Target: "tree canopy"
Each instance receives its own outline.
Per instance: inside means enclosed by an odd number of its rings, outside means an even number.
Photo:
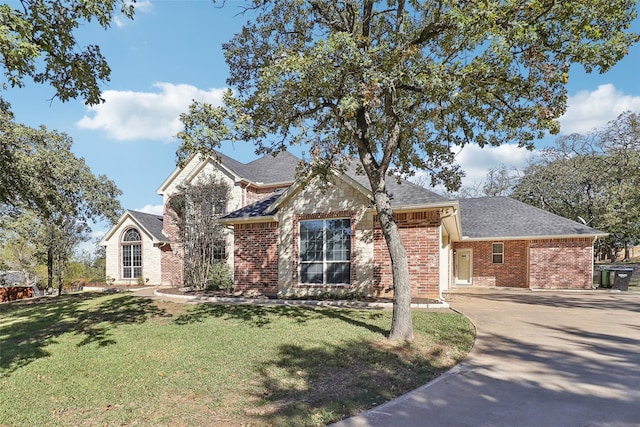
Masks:
[[[524,146],[532,146],[534,140],[549,131],[558,132],[558,118],[566,110],[566,88],[572,63],[582,64],[586,71],[604,72],[625,55],[638,36],[627,31],[636,14],[634,0],[579,0],[570,2],[509,0],[423,1],[408,0],[282,1],[255,0],[246,4],[253,17],[224,47],[226,60],[230,68],[230,91],[222,108],[195,102],[183,119],[185,126],[178,155],[181,160],[194,151],[209,152],[223,140],[236,139],[256,141],[260,152],[280,151],[293,144],[308,144],[311,171],[323,171],[329,166],[341,168],[352,158],[358,159],[370,182],[375,204],[393,265],[394,314],[390,337],[401,340],[413,338],[410,314],[410,292],[407,260],[384,184],[388,174],[410,174],[416,169],[429,170],[433,183],[442,182],[449,190],[459,187],[461,173],[450,148],[470,143],[498,145],[515,141]]]
[[[63,101],[80,97],[91,105],[101,103],[101,82],[109,80],[110,69],[98,46],[91,44],[82,47],[75,38],[75,32],[81,24],[94,21],[104,28],[108,28],[116,13],[120,12],[127,17],[133,18],[135,1],[112,0],[19,0],[16,7],[10,4],[0,4],[0,60],[3,66],[6,82],[12,86],[22,87],[27,76],[37,83],[50,83],[56,92],[51,95]]]
[[[540,157],[526,169],[514,189],[512,196],[522,201],[609,233],[608,237],[602,240],[600,248],[615,260],[616,249],[625,248],[631,243],[640,241],[640,212],[637,208],[640,204],[640,194],[637,190],[640,186],[640,115],[627,111],[601,129],[584,134],[576,134],[563,137],[557,141],[556,146],[545,149]]]

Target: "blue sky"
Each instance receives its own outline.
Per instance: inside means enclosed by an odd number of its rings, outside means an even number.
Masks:
[[[217,103],[226,82],[228,71],[220,46],[240,29],[247,18],[238,15],[240,3],[229,0],[224,8],[217,8],[210,0],[184,1],[137,0],[135,20],[117,19],[108,31],[93,25],[84,25],[76,35],[81,44],[99,44],[112,69],[111,80],[103,85],[104,104],[88,109],[80,99],[62,103],[58,100],[51,101],[53,90],[48,86],[27,82],[24,88],[10,90],[3,95],[12,105],[17,121],[34,127],[39,125],[65,132],[74,139],[74,154],[84,158],[95,174],[106,174],[124,192],[120,199],[124,208],[161,214],[162,199],[155,192],[175,168],[175,153],[179,143],[173,137],[180,129],[178,115],[186,110],[192,99]],[[583,132],[605,124],[625,110],[640,112],[640,46],[636,45],[630,51],[629,55],[606,74],[585,75],[579,67],[572,66],[569,83],[569,108],[562,120],[562,133]],[[488,148],[466,147],[457,157],[467,175],[463,184],[471,186],[482,180],[488,168],[502,164],[521,168],[532,154],[513,145]],[[224,153],[246,163],[255,158],[253,145],[237,143],[223,147]],[[94,228],[96,238],[106,231],[104,224]],[[636,22],[634,30],[640,32],[640,23]],[[541,147],[550,141],[542,141],[536,146]]]

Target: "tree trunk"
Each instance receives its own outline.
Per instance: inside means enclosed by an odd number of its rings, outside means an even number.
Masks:
[[[389,252],[392,266],[393,286],[394,291],[392,323],[389,335],[389,340],[400,341],[412,341],[414,337],[413,330],[411,312],[411,294],[407,254],[400,235],[399,230],[394,218],[390,200],[386,192],[375,192],[374,197],[381,227]]]
[[[47,289],[52,289],[53,287],[53,249],[50,244],[47,250]]]

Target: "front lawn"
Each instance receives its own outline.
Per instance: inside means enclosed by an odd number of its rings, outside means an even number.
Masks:
[[[314,309],[295,306],[233,306],[180,304],[137,298],[130,295],[86,293],[0,305],[0,426],[117,426],[323,425],[357,413],[420,386],[460,361],[467,353],[473,343],[473,327],[463,316],[449,312],[414,312],[416,339],[412,345],[392,346],[383,338],[390,325],[391,312],[383,310]]]

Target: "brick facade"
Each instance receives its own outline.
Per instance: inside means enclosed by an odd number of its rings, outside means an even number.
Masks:
[[[420,212],[396,213],[395,218],[403,243],[407,252],[412,296],[417,298],[422,297],[435,298],[439,296],[440,267],[439,252],[440,221],[438,211],[424,211]],[[375,217],[374,243],[373,278],[374,294],[388,296],[393,282],[390,255],[377,218]]]
[[[472,249],[472,285],[483,287],[507,287],[541,289],[588,289],[592,287],[593,264],[592,266],[593,243],[592,238],[572,238],[569,239],[519,240],[458,242],[454,244],[454,250],[463,249]],[[492,243],[504,243],[503,263],[493,263],[492,250]],[[453,270],[457,272],[455,264]]]
[[[527,254],[529,243],[527,240],[508,240],[506,241],[495,241],[495,243],[504,243],[504,254],[502,263],[493,263],[492,245],[494,241],[459,242],[454,244],[454,249],[473,249],[472,260],[472,280],[474,286],[488,287],[506,287],[527,288],[528,265]]]
[[[530,265],[529,284],[531,288],[540,289],[590,289],[593,285],[593,238],[574,238],[572,239],[534,240],[530,241]]]
[[[274,295],[278,293],[278,222],[265,222],[263,223],[237,224],[234,227],[235,248],[234,257],[234,274],[235,292],[251,290],[267,295]]]

